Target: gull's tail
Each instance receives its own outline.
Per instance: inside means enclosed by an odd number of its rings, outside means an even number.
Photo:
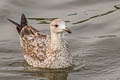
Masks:
[[[8,19],[9,21],[13,23],[13,24],[17,26],[16,28],[19,34],[20,34],[21,31],[23,27],[27,26],[28,24],[27,20],[24,14],[22,14],[21,19],[21,24],[19,24],[14,21],[10,19]]]

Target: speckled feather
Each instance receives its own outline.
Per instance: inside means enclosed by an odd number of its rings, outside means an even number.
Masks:
[[[66,28],[65,29],[64,23],[61,19],[57,19],[52,22],[51,23],[51,28],[50,26],[51,32],[51,36],[49,36],[45,34],[40,32],[31,26],[29,26],[27,25],[27,21],[23,13],[21,20],[21,25],[20,25],[17,23],[9,19],[8,20],[17,26],[16,28],[18,32],[20,35],[20,42],[24,56],[24,58],[28,64],[34,67],[47,68],[57,69],[60,68],[64,68],[72,66],[72,57],[69,51],[68,45],[66,41],[62,38],[62,32],[65,31],[69,32],[70,34],[70,30]],[[58,25],[59,23],[61,27],[59,28],[55,26]]]
[[[65,68],[71,66],[72,62],[71,59],[72,61],[72,57],[69,56],[71,56],[68,51],[68,46],[66,42],[64,40],[61,45],[62,46],[60,46],[56,48],[53,45],[52,48],[50,42],[50,38],[49,36],[37,31],[37,30],[31,27],[31,26],[27,26],[23,28],[20,35],[21,35],[21,46],[24,53],[24,57],[25,59],[28,63],[28,64],[33,66],[34,67],[49,68]],[[61,54],[61,53],[65,53],[66,54]]]

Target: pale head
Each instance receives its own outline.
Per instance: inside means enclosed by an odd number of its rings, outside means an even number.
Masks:
[[[69,29],[65,26],[65,22],[61,19],[56,19],[52,21],[50,25],[51,32],[55,33],[59,33],[66,32],[71,33],[71,30]]]

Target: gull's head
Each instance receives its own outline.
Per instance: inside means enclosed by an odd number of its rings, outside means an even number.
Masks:
[[[55,33],[59,33],[66,32],[71,33],[71,30],[69,29],[65,26],[65,22],[61,19],[56,19],[52,21],[50,25],[50,27],[51,31]]]

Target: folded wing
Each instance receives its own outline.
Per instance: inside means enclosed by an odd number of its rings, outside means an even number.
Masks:
[[[25,55],[26,55],[32,58],[33,59],[41,61],[45,61],[44,60],[46,57],[46,53],[47,49],[46,51],[48,45],[47,45],[49,41],[49,36],[42,33],[38,31],[30,26],[27,26],[23,28],[20,34],[21,38],[21,46],[23,50],[24,54]]]
[[[9,21],[15,25],[16,25],[16,28],[20,36],[20,40],[21,46],[23,50],[24,54],[24,56],[27,56],[31,58],[31,60],[34,59],[40,61],[44,61],[44,60],[46,57],[46,50],[48,45],[47,44],[49,41],[49,36],[44,34],[44,33],[39,32],[39,31],[34,28],[30,26],[28,26],[28,22],[27,19],[24,14],[22,14],[21,19],[21,23],[19,24],[16,22],[10,19],[8,19]]]

